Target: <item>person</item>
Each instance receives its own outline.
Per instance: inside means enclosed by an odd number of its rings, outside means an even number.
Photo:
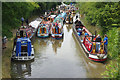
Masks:
[[[29,23],[27,18],[25,21],[27,26]]]
[[[99,34],[98,34],[95,41],[96,43],[96,51],[97,53],[100,49],[101,38]]]
[[[24,18],[22,16],[21,21],[22,21],[22,25],[23,27]]]
[[[105,33],[104,39],[103,43],[104,41],[104,49],[107,54],[107,51],[108,39],[107,35]]]
[[[6,48],[7,38],[5,35],[2,40],[3,49],[5,49]]]

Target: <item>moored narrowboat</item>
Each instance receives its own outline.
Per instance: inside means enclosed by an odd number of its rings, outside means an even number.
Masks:
[[[51,31],[51,37],[54,39],[62,39],[63,37],[64,32],[63,31],[63,24],[59,22],[60,23],[53,23]]]
[[[103,62],[107,60],[107,54],[104,49],[104,44],[101,40],[97,40],[96,36],[92,35],[85,27],[81,22],[82,21],[76,20],[75,23],[74,22],[72,29],[73,27],[73,32],[76,37],[76,39],[77,39],[79,43],[82,47],[84,50],[86,54],[89,59],[97,62]]]
[[[32,43],[31,45],[31,40],[28,38],[18,38],[16,44],[17,45],[14,45],[13,51],[12,55],[11,60],[20,61],[25,61],[34,60],[34,49]]]
[[[17,30],[16,34],[16,38],[26,37],[31,39],[34,35],[35,33],[35,28],[31,26],[22,26]]]
[[[37,32],[37,36],[41,38],[45,38],[49,37],[50,33],[51,26],[51,22],[49,21],[43,21],[41,22],[43,23],[39,24]]]
[[[57,22],[59,20],[61,23],[62,21],[64,25],[64,23],[67,15],[66,12],[62,12],[64,13],[59,14],[54,20],[53,22]]]
[[[73,16],[69,14],[68,15],[66,18],[66,23],[68,24],[73,23]]]
[[[54,20],[52,24],[51,31],[51,37],[54,39],[62,39],[64,34],[63,27],[65,19],[67,15],[64,11],[63,13],[59,14]]]
[[[49,34],[50,30],[50,25],[48,24],[42,24],[37,27],[39,27],[37,32],[37,36],[41,38],[44,38],[49,37],[50,33]]]

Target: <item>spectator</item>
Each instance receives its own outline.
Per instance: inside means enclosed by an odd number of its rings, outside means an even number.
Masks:
[[[29,23],[27,18],[25,21],[27,26]]]
[[[23,27],[24,18],[22,16],[21,21],[22,21],[22,25]]]
[[[108,39],[107,35],[105,33],[104,42],[104,49],[107,54],[107,51]]]
[[[5,49],[6,48],[7,38],[5,35],[4,38],[2,40],[3,49]]]

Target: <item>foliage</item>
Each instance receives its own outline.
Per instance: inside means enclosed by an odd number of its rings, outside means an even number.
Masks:
[[[119,37],[117,36],[119,36],[118,32],[119,32],[118,28],[113,28],[111,31],[110,29],[108,33],[107,31],[108,38],[109,40],[108,41],[109,45],[108,43],[108,49],[110,58],[115,59],[118,57],[119,45],[118,46],[119,41]],[[111,48],[111,46],[112,46],[112,47]]]
[[[56,5],[60,4],[61,3],[49,2],[50,3],[44,2],[3,2],[2,5],[2,36],[7,36],[9,38],[13,36],[11,30],[17,28],[21,25],[21,17],[24,17],[24,19],[30,18],[32,16],[37,14],[38,15],[42,14],[47,10],[51,8],[56,7]],[[8,33],[9,31],[9,35]]]
[[[120,79],[120,73],[119,75],[120,67],[119,69],[120,64],[118,62],[114,62],[113,64],[112,60],[109,65],[106,66],[106,70],[107,69],[102,75],[105,75],[104,79],[105,78],[113,78]]]
[[[81,14],[85,14],[86,16],[86,20],[92,25],[97,25],[101,26],[102,30],[103,30],[103,34],[104,34],[110,29],[113,27],[115,26],[113,24],[119,25],[120,23],[120,19],[119,21],[120,15],[120,9],[119,11],[120,7],[120,2],[110,2],[112,3],[107,2],[103,2],[97,3],[99,2],[94,2],[82,3],[80,2],[78,6],[80,8],[80,12]]]
[[[17,26],[20,26],[21,18],[21,17],[28,18],[30,14],[34,9],[40,7],[35,3],[30,3],[32,2],[27,3],[21,2],[8,2],[10,3],[6,2],[3,2],[2,5],[2,30],[3,36],[12,37],[12,33],[11,30],[19,27]],[[8,33],[9,31],[9,35]]]

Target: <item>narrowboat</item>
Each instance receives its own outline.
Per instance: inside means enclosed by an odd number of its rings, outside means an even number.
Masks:
[[[13,50],[11,60],[20,61],[27,61],[34,60],[34,49],[32,43],[31,45],[31,40],[28,38],[22,37],[24,38],[18,38],[16,44],[16,46],[15,44]]]
[[[16,37],[14,39],[14,44],[15,46],[18,38],[23,38],[21,37],[29,38],[31,41],[36,32],[35,28],[30,26],[21,26],[17,31],[16,33]]]
[[[51,23],[51,21],[44,21],[46,20],[42,21],[42,23],[38,25],[37,36],[37,37],[42,38],[46,38],[50,36]]]
[[[58,19],[59,21],[64,23],[66,18],[67,14],[68,13],[64,12],[60,14],[54,19],[53,23],[54,22],[57,22]]]
[[[103,62],[107,60],[107,54],[104,49],[104,43],[101,41],[97,41],[97,40],[96,36],[92,35],[81,22],[82,21],[76,20],[75,23],[74,22],[72,29],[73,27],[73,32],[75,36],[78,41],[79,44],[81,45],[85,52],[88,58],[93,61],[99,62]]]
[[[22,26],[17,30],[16,34],[16,38],[26,37],[31,39],[34,35],[35,33],[35,28],[31,26]]]
[[[66,18],[66,23],[68,24],[73,23],[73,16],[69,14]]]
[[[51,37],[54,39],[62,39],[63,37],[64,32],[63,31],[63,24],[60,22],[56,23],[53,23],[52,26],[51,33]]]
[[[54,39],[62,39],[64,34],[63,27],[64,24],[63,23],[66,17],[66,13],[65,12],[60,14],[54,19],[54,20],[52,24],[51,31],[51,37]]]

